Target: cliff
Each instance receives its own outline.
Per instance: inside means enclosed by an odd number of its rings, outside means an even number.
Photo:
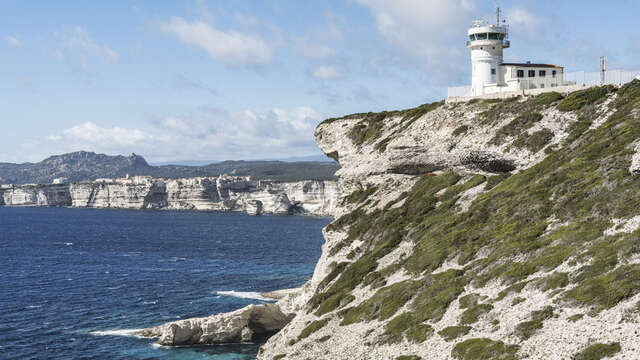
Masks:
[[[148,177],[134,177],[130,179],[102,179],[90,182],[44,185],[5,185],[0,188],[0,205],[11,206],[65,206],[99,208],[147,209],[239,211],[245,211],[251,214],[302,214],[332,216],[340,193],[337,183],[333,181],[276,182],[263,180],[256,181],[243,177],[220,176],[211,178],[159,179]]]
[[[340,162],[338,174],[343,194],[337,210],[338,218],[324,230],[323,254],[310,281],[299,292],[280,301],[279,306],[295,317],[262,347],[258,359],[565,359],[638,358],[640,349],[640,189],[640,80],[621,87],[597,87],[569,94],[547,93],[534,97],[449,104],[435,103],[404,111],[358,114],[322,122],[315,132],[320,149]]]

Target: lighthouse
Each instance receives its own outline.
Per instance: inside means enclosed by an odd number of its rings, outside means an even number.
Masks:
[[[496,24],[493,25],[481,20],[475,21],[473,26],[468,31],[469,41],[467,41],[467,48],[471,51],[472,77],[471,96],[485,95],[485,87],[500,87],[505,85],[501,67],[503,63],[503,49],[511,47],[508,38],[508,26],[504,20],[501,25],[500,18],[501,11],[499,6],[496,11]]]
[[[502,93],[511,94],[534,89],[538,92],[565,85],[564,80],[564,67],[552,64],[526,62],[522,63],[503,63],[503,50],[510,47],[509,34],[509,28],[505,20],[501,20],[501,11],[499,6],[496,11],[496,24],[491,24],[482,20],[475,21],[472,27],[468,29],[466,46],[470,51],[472,70],[472,83],[470,87],[462,87],[452,88],[456,94],[451,96],[482,96]]]

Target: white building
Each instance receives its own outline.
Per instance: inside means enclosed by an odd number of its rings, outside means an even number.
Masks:
[[[472,84],[468,93],[459,95],[470,96],[480,96],[505,92],[516,92],[521,90],[551,88],[565,85],[563,80],[564,71],[563,67],[549,64],[519,63],[503,63],[503,49],[511,47],[508,39],[509,28],[505,21],[500,24],[500,9],[497,8],[497,23],[493,26],[484,21],[476,21],[473,27],[468,30],[469,40],[466,44],[471,53],[472,73]]]

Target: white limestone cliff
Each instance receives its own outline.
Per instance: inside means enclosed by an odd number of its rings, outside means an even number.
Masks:
[[[241,177],[222,176],[213,178],[155,179],[148,177],[137,177],[130,179],[101,179],[93,182],[47,185],[3,185],[0,189],[0,205],[11,206],[64,206],[98,208],[150,209],[185,210],[242,211],[257,215],[262,214],[302,214],[324,216],[332,216],[341,192],[335,181],[310,181],[289,182],[255,181]]]

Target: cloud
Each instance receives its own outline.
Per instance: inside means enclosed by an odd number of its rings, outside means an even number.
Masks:
[[[466,0],[356,0],[361,4],[367,7],[374,16],[377,30],[387,41],[390,46],[396,49],[396,55],[402,54],[404,58],[410,57],[419,61],[425,65],[429,74],[438,81],[447,80],[458,75],[461,64],[468,61],[467,50],[464,45],[464,39],[466,32],[472,21],[478,14],[472,1]]]
[[[520,30],[529,31],[535,31],[542,22],[542,19],[537,16],[526,9],[518,7],[519,8],[512,8],[507,10],[505,14],[506,19],[511,26],[516,27]]]
[[[17,37],[13,36],[6,36],[5,39],[8,44],[15,47],[19,47],[22,46],[22,43]]]
[[[162,24],[161,29],[166,32],[171,33],[178,37],[182,42],[199,48],[203,50],[213,59],[229,65],[246,64],[251,64],[256,65],[268,63],[272,58],[272,49],[268,43],[259,36],[247,34],[235,31],[226,31],[218,30],[208,23],[200,20],[189,22],[179,17],[172,17],[169,21]]]
[[[76,26],[72,32],[66,36],[62,43],[62,48],[70,52],[74,52],[82,57],[81,66],[86,68],[87,66],[86,60],[84,59],[88,54],[102,59],[110,63],[117,62],[120,58],[119,53],[106,45],[100,44],[94,39],[90,35],[82,26]],[[62,57],[62,51],[57,48],[54,52],[58,58]]]
[[[312,76],[316,77],[315,78],[327,80],[332,79],[337,79],[341,77],[342,75],[341,73],[336,67],[327,65],[322,65],[324,66],[319,66],[312,71]]]
[[[297,46],[300,51],[305,57],[313,59],[325,59],[333,56],[337,53],[334,49],[326,45],[316,42],[310,40],[305,38],[298,38],[297,42]]]

